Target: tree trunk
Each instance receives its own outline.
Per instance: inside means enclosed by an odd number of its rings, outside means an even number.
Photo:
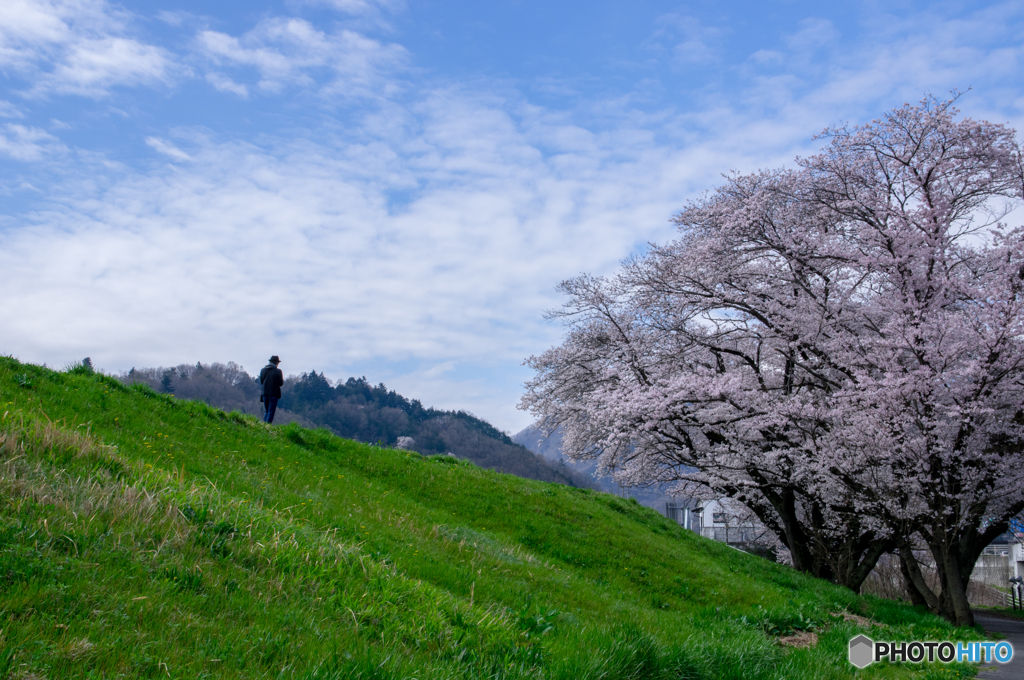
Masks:
[[[921,589],[915,583],[915,578],[912,576],[906,559],[904,559],[901,552],[899,556],[900,569],[904,582],[904,587],[913,605],[928,609],[930,608],[927,600]],[[918,567],[918,578],[923,582],[923,578]],[[930,593],[926,587],[925,591]]]
[[[965,578],[961,565],[965,556],[947,543],[943,542],[931,546],[940,580],[940,591],[936,613],[958,626],[974,626],[974,620],[967,597],[967,585],[972,569],[968,570]]]
[[[913,604],[924,604],[933,613],[946,619],[955,625],[971,627],[975,624],[967,597],[966,587],[969,580],[969,572],[965,575],[961,566],[963,556],[941,544],[933,544],[929,546],[935,562],[939,584],[939,591],[937,595],[927,584],[919,564],[909,545],[900,546],[901,569],[908,583],[908,590]]]
[[[877,539],[873,532],[861,531],[859,522],[851,518],[846,536],[836,537],[829,533],[835,527],[826,526],[819,508],[809,508],[802,519],[797,504],[797,495],[791,488],[780,491],[763,491],[767,503],[748,503],[748,507],[758,515],[764,525],[779,533],[779,538],[790,551],[794,569],[846,587],[857,592],[882,555],[895,548],[891,541]]]
[[[891,540],[882,540],[877,538],[872,531],[855,537],[848,542],[849,549],[841,549],[842,561],[834,565],[833,570],[837,575],[836,582],[858,593],[864,581],[872,571],[883,554],[890,552],[895,547]]]
[[[926,605],[929,610],[958,626],[974,626],[974,619],[967,596],[967,589],[975,563],[984,546],[991,542],[1001,531],[1002,525],[993,525],[983,532],[975,532],[973,536],[957,536],[933,535],[925,541],[934,560],[938,579],[938,592],[933,591],[926,582],[917,559],[913,554],[912,547],[907,541],[900,546],[901,570],[908,583],[908,592],[913,603]]]

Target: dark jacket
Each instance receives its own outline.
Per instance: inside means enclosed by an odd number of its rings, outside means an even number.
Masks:
[[[262,387],[262,396],[276,398],[280,398],[282,394],[281,387],[283,384],[283,372],[273,364],[269,364],[261,370],[259,377]]]

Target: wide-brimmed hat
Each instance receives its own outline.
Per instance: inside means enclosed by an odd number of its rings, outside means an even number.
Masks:
[[[278,364],[281,362],[280,358],[276,355],[274,355],[270,357],[269,362],[271,363]]]

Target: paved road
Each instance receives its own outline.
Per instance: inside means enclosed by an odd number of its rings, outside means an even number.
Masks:
[[[1009,664],[987,664],[983,666],[981,671],[976,677],[980,680],[1024,680],[1024,620],[1005,619],[975,612],[975,622],[990,634],[997,634],[1011,643],[1014,649],[1014,657]]]

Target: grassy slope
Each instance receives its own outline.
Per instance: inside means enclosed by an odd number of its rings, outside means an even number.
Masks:
[[[345,678],[355,677],[660,678],[840,678],[854,675],[845,658],[846,641],[861,628],[828,615],[843,610],[870,616],[887,627],[868,633],[878,639],[945,639],[962,635],[931,616],[890,603],[869,600],[684,531],[653,511],[608,495],[515,478],[454,461],[363,445],[299,427],[268,428],[254,419],[122,385],[111,378],[55,372],[0,357],[0,677]],[[769,634],[805,625],[822,625],[818,646],[807,650],[782,649]],[[959,677],[961,669],[871,666],[857,677]]]

